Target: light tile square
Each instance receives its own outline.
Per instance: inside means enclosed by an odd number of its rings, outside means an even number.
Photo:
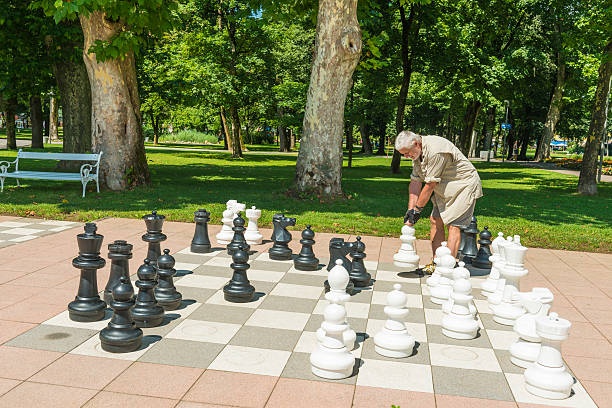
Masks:
[[[492,346],[494,349],[505,350],[509,350],[510,346],[517,341],[519,337],[514,331],[498,330],[486,330],[487,336],[488,336]]]
[[[367,359],[363,359],[363,366],[359,367],[356,385],[365,386],[386,388],[433,393],[433,388],[431,370],[430,366],[422,364],[414,364],[406,362],[394,362],[379,360]]]
[[[269,257],[269,253],[268,252],[264,252],[260,254],[255,258],[252,259],[256,259],[259,261],[266,261],[278,263],[284,263],[288,264],[293,265],[293,260],[274,260]]]
[[[228,268],[228,271],[232,271],[231,270],[230,266],[232,262],[232,258],[230,257],[212,257],[207,261],[203,262],[203,265],[212,266],[217,266],[224,267]]]
[[[74,321],[69,318],[69,311],[67,310],[41,323],[41,324],[46,325],[50,325],[68,327],[87,329],[96,330],[100,330],[106,327],[112,315],[112,310],[111,312],[108,308],[105,312],[105,316],[103,320],[92,322],[78,322]]]
[[[488,348],[470,347],[466,347],[444,344],[428,343],[432,365],[488,371],[500,372],[502,371],[496,356],[493,350]]]
[[[50,228],[48,231],[56,232],[60,232],[65,230],[73,228],[70,226],[60,226],[58,227]]]
[[[185,247],[176,253],[183,254],[198,256],[202,257],[202,261],[204,262],[214,256],[217,255],[217,251],[213,251],[208,253],[196,253],[191,251],[190,247]]]
[[[323,289],[322,287],[310,286],[282,283],[278,283],[271,292],[270,295],[289,297],[293,297],[309,299],[318,299],[321,295]]]
[[[491,314],[493,313],[489,307],[489,304],[487,300],[474,299],[473,301],[475,305],[478,312],[478,313]]]
[[[520,403],[539,404],[548,406],[552,405],[560,407],[581,408],[597,408],[597,406],[583,387],[578,381],[573,385],[572,389],[574,393],[569,398],[561,400],[552,400],[543,398],[530,393],[525,389],[524,375],[521,374],[505,373],[506,378],[516,401]]]
[[[257,309],[245,323],[245,325],[264,327],[275,328],[289,330],[295,330],[299,331],[303,330],[310,317],[310,314],[302,313],[273,310],[267,310]]]
[[[269,271],[265,270],[257,269],[250,269],[247,271],[249,279],[260,281],[271,282],[278,282],[282,279],[285,274],[284,272]]]
[[[76,225],[79,225],[80,223],[73,222],[69,221],[53,220],[46,220],[48,221],[40,222],[41,225],[46,225],[62,227],[67,227],[69,228]]]
[[[327,277],[329,273],[326,268],[327,267],[321,267],[323,268],[313,271],[304,271],[298,270],[294,267],[292,265],[292,267],[288,269],[287,273],[296,274],[306,275],[319,276]]]
[[[235,324],[197,320],[185,319],[178,326],[168,333],[165,337],[170,338],[195,341],[225,344],[231,340],[231,339],[242,326],[238,324]]]
[[[318,345],[318,341],[316,336],[316,332],[303,331],[293,351],[296,352],[308,353],[312,353]]]
[[[199,264],[190,263],[182,262],[176,262],[174,268],[177,271],[191,271],[191,272],[201,265]]]
[[[155,336],[148,337],[146,336],[143,337],[143,343],[139,349],[135,351],[127,353],[113,353],[103,350],[101,346],[99,335],[96,335],[91,338],[69,352],[71,354],[87,355],[88,356],[112,358],[122,360],[135,361],[145,353],[149,348],[151,340],[157,341],[159,338]]]
[[[236,372],[275,376],[280,376],[291,354],[289,351],[273,350],[239,346],[227,345],[209,366],[209,369]]]
[[[231,306],[254,309],[258,307],[263,302],[264,296],[255,299],[254,301],[241,303],[235,303],[225,300],[223,290],[219,290],[209,298],[205,303],[210,304]]]
[[[347,314],[347,317],[356,318],[367,318],[369,314],[370,307],[370,303],[356,302],[346,302],[345,306]],[[317,303],[314,310],[313,310],[312,314],[317,314],[322,315],[326,306],[329,304],[329,301],[321,299]]]
[[[226,284],[227,284],[230,278],[213,276],[198,275],[188,274],[173,281],[176,286],[183,286],[203,288],[212,289],[218,289],[222,288]]]
[[[421,295],[413,294],[406,294],[407,298],[406,306],[412,308],[423,308],[423,303]],[[373,291],[371,304],[377,304],[386,305],[387,303],[386,297],[387,299],[388,292]]]
[[[23,242],[38,238],[38,236],[32,235],[23,235],[25,236],[21,236],[7,240],[10,242]]]
[[[425,319],[426,323],[432,325],[441,325],[443,316],[444,315],[441,309],[430,309],[426,308],[424,309]]]
[[[30,228],[13,228],[5,231],[3,232],[7,234],[18,235],[31,235],[39,233],[46,231],[45,230]]]
[[[422,323],[405,322],[405,325],[408,332],[411,335],[420,343],[427,343],[427,338],[426,325]],[[372,319],[368,319],[366,332],[373,338],[379,331],[383,329],[386,320]]]
[[[404,278],[398,275],[399,272],[395,271],[377,270],[376,275],[376,280],[396,282],[398,283],[402,283],[406,282],[406,278]]]
[[[374,271],[376,270],[378,266],[378,262],[376,261],[368,260],[364,260],[364,265],[367,271]]]
[[[15,228],[26,227],[30,225],[31,225],[31,223],[21,222],[7,221],[3,221],[5,222],[0,222],[0,227]]]

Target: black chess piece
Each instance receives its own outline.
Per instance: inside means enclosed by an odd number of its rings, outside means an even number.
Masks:
[[[158,259],[157,265],[158,283],[157,287],[155,289],[155,296],[159,305],[163,307],[166,311],[177,309],[180,305],[182,300],[182,294],[177,291],[173,281],[173,277],[176,273],[176,270],[174,269],[175,261],[174,257],[169,254],[169,249],[164,249],[163,254]]]
[[[123,353],[135,351],[141,346],[142,342],[143,333],[141,329],[137,327],[130,314],[130,309],[134,304],[133,296],[134,290],[128,278],[121,275],[119,284],[114,287],[112,293],[113,299],[110,304],[113,311],[112,317],[106,328],[102,329],[99,335],[102,349],[109,352],[116,353]]]
[[[237,211],[236,216],[233,220],[233,225],[232,229],[234,233],[232,240],[227,246],[227,251],[228,255],[231,255],[240,248],[247,252],[250,250],[250,245],[248,245],[244,236],[244,231],[247,229],[243,226],[245,225],[245,220],[241,217],[241,213]]]
[[[490,271],[492,264],[489,258],[492,254],[490,248],[492,235],[486,226],[480,233],[479,238],[479,249],[477,254],[475,258],[472,263],[474,267],[485,270]]]
[[[73,259],[72,264],[75,268],[81,269],[80,280],[77,295],[74,300],[68,304],[69,318],[74,321],[83,322],[90,322],[102,320],[105,315],[106,303],[100,297],[98,293],[97,280],[97,270],[105,266],[106,261],[99,256],[102,243],[104,237],[96,233],[97,227],[95,223],[86,223],[84,227],[85,232],[77,235],[77,241],[79,249],[79,255]]]
[[[132,257],[132,252],[133,246],[124,240],[116,240],[108,245],[108,257],[111,261],[109,278],[104,291],[104,300],[108,305],[112,300],[112,289],[119,283],[119,279],[121,276],[125,276],[129,278],[129,261]]]
[[[147,231],[146,234],[142,235],[142,240],[148,243],[148,248],[147,257],[152,265],[156,267],[157,260],[161,254],[160,242],[165,241],[167,237],[162,231],[163,223],[165,219],[165,216],[157,214],[156,210],[151,213],[142,217],[145,222]]]
[[[337,258],[342,261],[342,266],[350,273],[352,267],[352,263],[347,257],[351,250],[353,245],[351,242],[345,242],[343,238],[335,237],[336,238],[331,238],[329,244],[330,260],[327,266],[327,270],[330,271],[335,266]],[[356,294],[354,282],[350,279],[346,289],[346,291],[351,295]],[[329,292],[330,288],[328,280],[324,280],[325,293]]]
[[[352,244],[352,249],[349,253],[352,259],[351,269],[349,271],[349,276],[355,287],[366,287],[371,285],[371,274],[367,272],[363,259],[366,257],[365,250],[366,246],[361,240],[361,236],[356,236],[356,242]]]
[[[465,238],[466,240],[465,234],[465,230],[468,226],[461,226],[459,227],[460,231],[460,241],[456,256],[457,260],[462,258],[462,252],[465,245]]]
[[[155,296],[154,290],[158,283],[157,278],[157,271],[150,263],[150,259],[145,259],[143,264],[137,270],[138,279],[135,284],[139,289],[135,303],[131,310],[131,315],[137,327],[143,328],[159,326],[162,322],[164,317],[164,309],[158,303]]]
[[[284,214],[275,214],[273,217],[273,230],[272,239],[274,242],[273,246],[269,249],[269,258],[273,260],[292,260],[292,251],[288,246],[289,241],[290,243],[292,237],[290,233],[286,228],[289,226],[294,226],[296,222],[295,218],[284,217]]]
[[[310,225],[307,225],[305,229],[302,231],[300,243],[303,245],[299,254],[294,260],[294,266],[297,270],[308,271],[313,271],[317,269],[319,265],[319,260],[316,258],[312,248],[315,243],[314,238],[315,234],[312,230]]]
[[[204,209],[200,209],[194,213],[194,221],[196,226],[193,238],[191,242],[191,252],[198,253],[211,253],[211,245],[208,233],[208,223],[210,219],[210,212],[208,212]]]
[[[249,257],[248,253],[242,248],[238,248],[232,256],[232,262],[230,266],[233,270],[233,274],[231,280],[223,287],[224,296],[225,300],[234,303],[244,303],[253,300],[255,289],[250,283],[247,276],[247,270],[251,267],[248,263]]]
[[[479,232],[477,225],[477,221],[475,216],[473,216],[471,222],[465,230],[465,241],[464,245],[462,249],[462,256],[461,260],[467,265],[471,265],[477,254],[478,250],[476,237]]]

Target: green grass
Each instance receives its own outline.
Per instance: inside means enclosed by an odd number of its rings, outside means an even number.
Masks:
[[[106,191],[96,194],[95,187],[90,183],[86,198],[82,199],[80,183],[23,180],[23,188],[16,188],[13,180],[6,180],[4,193],[0,194],[0,214],[86,221],[109,217],[139,218],[155,209],[172,221],[193,222],[193,212],[203,207],[212,213],[211,223],[219,224],[227,200],[232,199],[262,209],[261,227],[270,227],[273,213],[280,212],[298,219],[293,239],[299,238],[299,232],[309,223],[316,232],[326,232],[398,237],[406,205],[410,161],[402,161],[402,174],[394,175],[389,173],[390,157],[365,157],[355,153],[352,168],[343,168],[343,188],[348,196],[347,200],[324,203],[315,199],[297,200],[285,194],[293,182],[297,153],[283,154],[268,151],[256,151],[252,145],[241,160],[232,160],[226,151],[169,150],[149,149],[147,155],[152,178],[152,185],[121,192]],[[488,226],[492,233],[519,234],[525,246],[598,252],[612,252],[612,213],[611,208],[612,184],[600,183],[598,197],[584,197],[575,193],[578,178],[538,169],[523,167],[513,162],[476,162],[482,180],[485,196],[479,200],[476,209],[479,229]],[[417,237],[428,238],[429,221],[423,220],[417,224]],[[0,160],[13,159],[16,153],[2,150]],[[61,146],[51,146],[47,150],[60,150]],[[429,214],[430,204],[424,212]],[[42,170],[43,164],[36,164]]]

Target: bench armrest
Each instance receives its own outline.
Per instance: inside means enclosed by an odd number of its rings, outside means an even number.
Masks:
[[[80,168],[81,179],[85,179],[91,177],[91,176],[96,174],[97,172],[98,165],[87,164],[83,164]]]
[[[15,159],[15,160],[11,162],[7,161],[0,161],[0,173],[5,174],[3,173],[7,173],[11,166],[11,164],[15,164],[17,163],[17,159]]]

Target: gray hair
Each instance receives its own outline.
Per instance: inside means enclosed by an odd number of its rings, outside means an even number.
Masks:
[[[405,130],[400,132],[396,138],[395,143],[395,149],[399,151],[399,150],[404,149],[411,149],[418,142],[422,142],[421,136],[411,131]]]

